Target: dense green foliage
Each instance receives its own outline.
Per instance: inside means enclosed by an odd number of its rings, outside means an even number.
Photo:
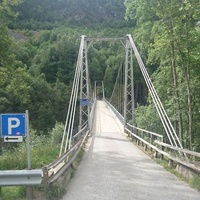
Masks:
[[[83,0],[72,1],[68,0],[55,1],[51,0],[38,1],[24,0],[14,0],[10,1],[2,0],[0,4],[0,107],[0,113],[17,112],[22,112],[29,109],[31,127],[36,131],[36,135],[48,135],[57,122],[64,123],[71,90],[80,40],[80,35],[95,36],[124,36],[128,33],[133,33],[143,59],[154,82],[155,86],[181,140],[186,148],[200,150],[200,138],[198,131],[200,124],[199,104],[200,92],[198,92],[199,84],[199,52],[200,30],[196,25],[199,20],[199,5],[197,0],[181,1],[170,2],[172,1],[145,0],[133,1],[126,0],[124,5],[123,0],[97,0],[93,1]],[[120,42],[100,42],[91,44],[88,57],[90,69],[91,82],[104,80],[106,97],[109,97],[112,93],[119,67],[124,58],[124,51]],[[138,125],[164,134],[150,98],[148,98],[148,106],[139,106],[137,110],[137,119]],[[136,103],[142,105],[146,104],[147,94],[140,72],[136,67],[135,72]]]
[[[199,55],[200,45],[200,31],[196,24],[200,19],[200,5],[198,0],[170,1],[166,0],[162,1],[156,0],[142,0],[132,1],[126,0],[126,20],[133,20],[137,25],[134,34],[142,55],[146,62],[148,69],[153,72],[152,76],[155,86],[164,105],[172,121],[181,141],[185,147],[197,150],[200,150],[200,139],[199,128],[200,124],[199,101],[199,75],[200,59]],[[149,105],[143,114],[147,116],[154,115],[153,112],[152,105]],[[154,131],[156,129],[155,124],[155,117],[147,118],[154,121],[148,123]],[[144,108],[138,108],[139,117]],[[140,121],[142,126],[145,126],[144,121]]]

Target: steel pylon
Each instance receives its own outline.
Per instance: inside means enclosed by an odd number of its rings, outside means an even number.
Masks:
[[[125,76],[124,101],[124,128],[126,128],[126,124],[129,123],[134,125],[135,127],[136,123],[135,117],[135,113],[134,90],[134,84],[133,59],[133,52],[132,47],[128,38],[127,37],[125,51],[126,51],[125,68]]]
[[[88,49],[87,42],[85,39],[86,36],[82,36],[83,41],[84,40],[82,52],[82,56],[80,58],[81,75],[80,80],[80,104],[79,123],[79,130],[81,130],[85,125],[89,125],[90,109],[90,100],[89,81],[88,62],[87,53],[88,55]]]

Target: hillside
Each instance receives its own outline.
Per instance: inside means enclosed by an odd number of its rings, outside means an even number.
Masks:
[[[53,27],[65,24],[73,26],[91,26],[103,24],[105,26],[114,27],[127,25],[124,19],[125,11],[125,6],[123,0],[76,0],[42,0],[44,1],[38,0],[26,0],[21,4],[15,7],[15,9],[19,14],[16,26],[15,27],[25,28],[29,23],[29,28],[36,29],[42,27],[47,28],[47,29],[52,27],[52,24],[54,24]]]

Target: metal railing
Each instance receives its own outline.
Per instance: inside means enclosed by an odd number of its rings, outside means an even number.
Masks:
[[[147,150],[148,147],[152,150],[154,151],[154,157],[158,157],[158,153],[159,154],[161,159],[167,158],[169,161],[169,163],[174,162],[182,166],[183,166],[192,172],[197,173],[195,174],[200,174],[200,164],[198,164],[194,163],[192,159],[188,159],[188,157],[184,154],[197,157],[199,160],[200,156],[200,153],[195,152],[180,148],[164,143],[163,142],[163,137],[160,135],[153,132],[147,131],[146,130],[135,127],[129,124],[126,126],[130,128],[125,128],[125,132],[133,138],[131,139],[135,139],[138,145],[142,144],[143,147],[144,145],[144,150]],[[173,155],[170,150],[166,151],[165,147],[172,150],[176,152]],[[145,134],[149,134],[151,139],[144,137],[144,133],[145,131]],[[142,131],[139,135],[138,131]],[[181,152],[182,154],[179,153]]]
[[[42,170],[40,169],[36,169],[34,170],[6,170],[0,171],[0,186],[27,186],[40,185],[42,182]]]
[[[136,127],[128,123],[127,124],[127,128],[130,130],[142,139],[144,139],[150,143],[151,144],[153,144],[156,139],[158,139],[158,140],[163,142],[163,135],[158,134],[154,132],[149,131],[141,128]]]
[[[72,164],[76,158],[82,147],[89,133],[89,130],[87,130],[87,126],[86,126],[75,135],[74,136],[74,146],[71,148],[65,153],[55,160],[55,161],[44,167],[43,168],[43,182],[46,187],[51,183],[58,179]],[[76,143],[76,139],[79,138],[79,139]]]
[[[109,102],[105,99],[102,100],[109,106],[109,107],[114,113],[121,123],[124,124],[124,117],[117,111],[119,110],[115,110],[117,109]]]

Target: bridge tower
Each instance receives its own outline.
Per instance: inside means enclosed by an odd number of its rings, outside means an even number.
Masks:
[[[81,77],[80,78],[80,102],[79,121],[79,130],[81,130],[85,125],[89,125],[89,124],[90,118],[89,120],[90,114],[89,116],[90,110],[90,93],[89,80],[88,63],[88,59],[87,55],[88,53],[88,49],[87,42],[85,38],[87,36],[81,36],[82,38],[82,53],[81,51],[82,56],[79,58],[80,60]]]
[[[126,124],[129,123],[133,125],[134,126],[136,125],[135,112],[134,87],[134,80],[133,61],[133,50],[129,39],[127,37],[126,41],[125,52],[126,53],[125,58],[125,71],[124,76],[125,74],[124,93],[124,128],[126,128]]]

